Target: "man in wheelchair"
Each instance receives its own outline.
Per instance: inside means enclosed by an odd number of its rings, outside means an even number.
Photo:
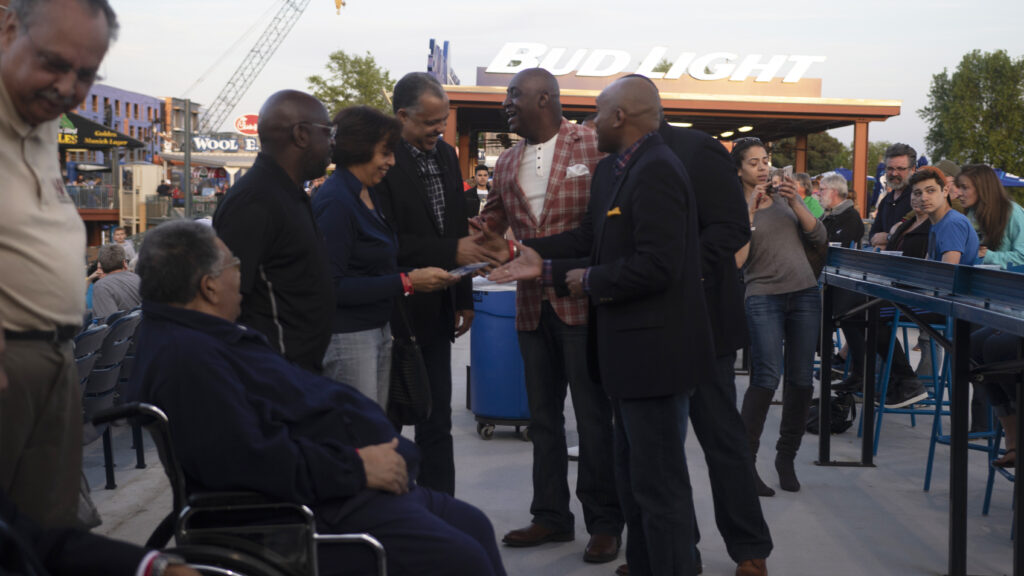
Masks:
[[[490,520],[478,509],[450,496],[417,486],[414,481],[420,456],[414,443],[398,435],[380,407],[353,388],[313,374],[290,363],[270,347],[262,335],[234,322],[240,313],[239,261],[208,226],[188,221],[172,221],[147,233],[138,261],[144,317],[137,334],[137,354],[129,394],[164,409],[171,423],[171,442],[181,464],[189,491],[254,491],[274,499],[306,505],[315,511],[319,531],[331,533],[365,532],[377,538],[387,550],[389,574],[505,575]],[[358,559],[358,551],[338,545],[320,551],[320,573],[336,573]]]

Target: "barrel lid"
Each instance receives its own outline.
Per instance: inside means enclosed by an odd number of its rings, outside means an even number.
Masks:
[[[489,280],[484,277],[478,276],[473,278],[473,290],[483,292],[515,292],[516,290],[517,283],[513,282],[502,284],[496,283]]]

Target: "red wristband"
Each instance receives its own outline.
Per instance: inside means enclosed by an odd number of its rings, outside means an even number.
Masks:
[[[515,258],[515,243],[512,239],[508,241],[509,251],[509,260],[511,260]]]
[[[402,281],[404,295],[407,296],[414,294],[413,284],[406,273],[400,273],[401,283]]]

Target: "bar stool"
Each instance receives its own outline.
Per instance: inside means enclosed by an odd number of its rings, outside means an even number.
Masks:
[[[933,398],[925,402],[933,404],[934,417],[931,435],[923,491],[929,491],[933,467],[935,448],[937,444],[950,445],[951,436],[943,432],[942,417],[950,415],[949,402],[945,399],[947,390],[951,398],[951,379],[949,375],[951,370],[950,355],[946,354],[943,363],[941,378],[936,381]],[[994,445],[998,445],[996,429],[993,424],[995,420],[993,410],[990,405],[987,411],[988,426],[985,431],[968,433],[968,449],[991,453]],[[952,334],[952,328],[947,320],[946,334]],[[971,442],[983,439],[984,443]]]
[[[1015,473],[994,464],[995,460],[1006,452],[1000,448],[1000,439],[1004,437],[1004,430],[997,420],[994,425],[994,440],[991,444],[989,453],[988,466],[988,473],[982,511],[982,515],[988,516],[990,508],[991,498],[994,485],[995,476],[997,472],[1011,483],[1011,486],[1015,481]],[[1016,516],[1011,519],[1011,527],[1010,540],[1014,539],[1015,532]],[[1015,506],[1015,501],[1012,499],[1011,509]]]

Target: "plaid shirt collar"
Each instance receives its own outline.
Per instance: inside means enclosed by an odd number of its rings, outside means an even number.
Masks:
[[[435,158],[437,153],[437,149],[436,147],[428,152],[421,150],[404,139],[401,139],[402,144],[404,145],[413,157],[415,159],[419,162],[427,159],[428,158]]]
[[[632,156],[641,145],[653,135],[657,132],[652,130],[640,138],[621,153],[616,158],[614,166],[614,174],[616,178],[620,177],[623,173]]]

